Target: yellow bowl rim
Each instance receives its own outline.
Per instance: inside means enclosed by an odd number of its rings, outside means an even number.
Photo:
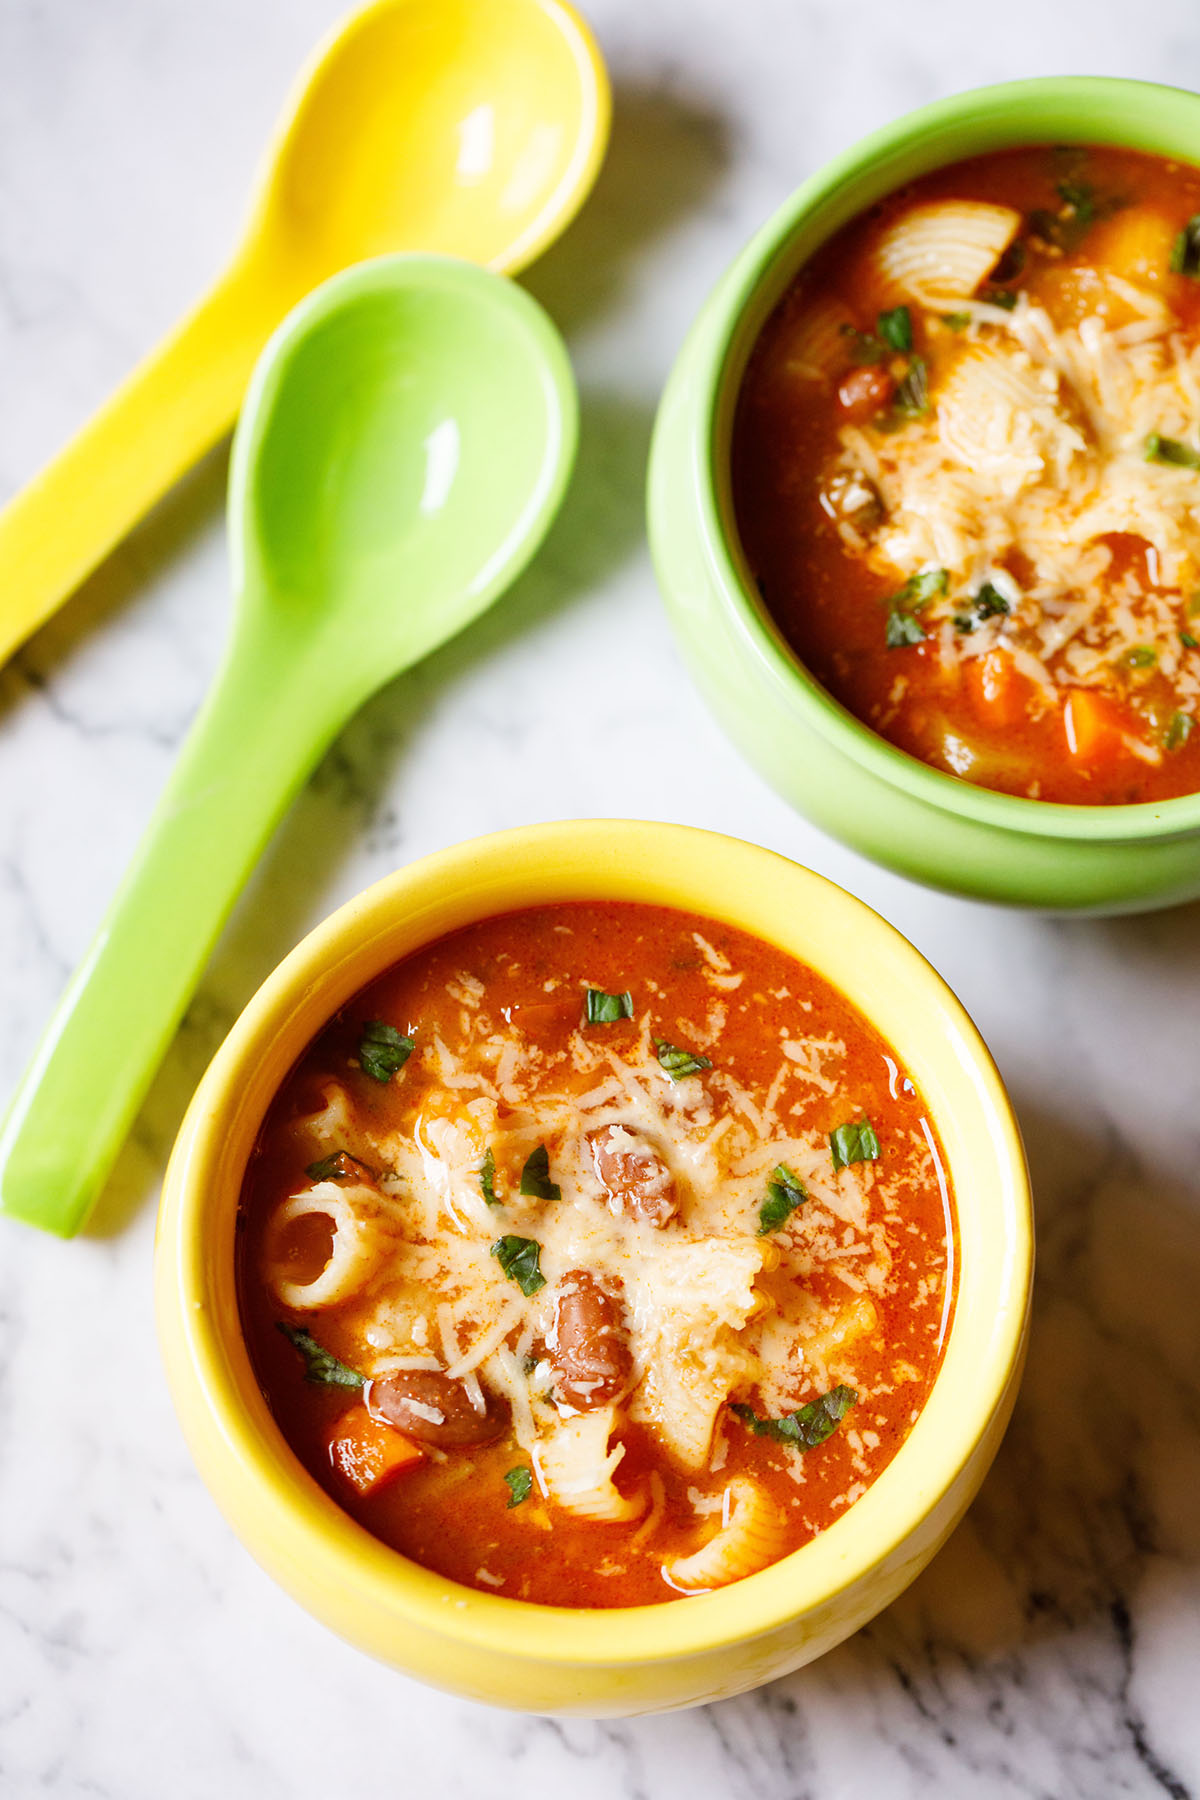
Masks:
[[[859,1583],[922,1525],[959,1476],[1001,1409],[1022,1353],[1032,1280],[1033,1232],[1028,1176],[1018,1128],[996,1066],[968,1015],[929,962],[882,916],[823,877],[757,845],[686,826],[598,819],[523,826],[452,846],[385,877],[335,911],[286,957],[247,1004],[200,1083],[179,1133],[164,1182],[156,1270],[160,1341],[185,1435],[205,1442],[205,1476],[248,1547],[269,1544],[272,1569],[289,1565],[336,1597],[342,1617],[350,1608],[392,1633],[401,1665],[406,1626],[513,1659],[596,1669],[687,1657],[766,1634]],[[761,1573],[706,1595],[652,1606],[606,1609],[550,1608],[458,1586],[387,1548],[345,1514],[295,1460],[259,1393],[240,1334],[228,1340],[216,1321],[233,1293],[233,1246],[215,1243],[208,1217],[222,1202],[222,1160],[241,1171],[271,1093],[325,1018],[395,959],[391,945],[406,920],[445,915],[449,895],[462,917],[412,936],[412,949],[476,918],[565,898],[644,900],[741,925],[768,892],[802,924],[786,949],[822,973],[838,940],[890,973],[897,995],[924,1008],[922,1057],[968,1085],[986,1122],[993,1162],[954,1162],[943,1119],[926,1095],[959,1198],[961,1264],[959,1296],[939,1376],[907,1440],[865,1494],[817,1538]],[[1003,1228],[1004,1255],[987,1257],[962,1234],[966,1196]],[[462,909],[471,883],[527,890],[524,902]],[[973,1256],[979,1294],[965,1307],[963,1285]],[[272,1065],[282,1066],[255,1100],[255,1071]],[[911,1070],[912,1050],[884,1031]],[[797,949],[801,931],[820,953]]]

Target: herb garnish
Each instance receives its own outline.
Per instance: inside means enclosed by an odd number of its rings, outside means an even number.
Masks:
[[[878,1160],[880,1153],[879,1143],[869,1119],[864,1117],[856,1122],[849,1122],[838,1127],[829,1135],[833,1164],[835,1171],[859,1162]]]
[[[333,1181],[371,1179],[371,1171],[359,1160],[344,1149],[340,1149],[306,1167],[305,1174],[314,1181],[335,1180]]]
[[[1135,669],[1152,668],[1157,662],[1157,651],[1151,645],[1135,645],[1128,650],[1122,660],[1128,668]]]
[[[1180,631],[1179,636],[1182,645],[1186,648],[1195,649],[1200,648],[1200,641],[1191,633],[1187,631]]]
[[[924,569],[909,577],[902,587],[890,596],[887,603],[890,607],[885,634],[886,647],[893,648],[919,643],[926,635],[915,614],[932,600],[944,594],[948,585],[948,575],[946,569]]]
[[[310,1383],[356,1389],[362,1389],[364,1378],[346,1365],[321,1345],[305,1330],[277,1320],[277,1327],[302,1355],[305,1361],[305,1377]]]
[[[676,1046],[663,1039],[655,1038],[658,1062],[674,1083],[690,1075],[699,1073],[712,1067],[711,1059]]]
[[[382,1021],[368,1021],[363,1027],[358,1048],[358,1060],[363,1071],[377,1082],[386,1083],[407,1061],[415,1047],[415,1039],[402,1034],[394,1027]]]
[[[588,988],[586,992],[586,1008],[585,1021],[588,1025],[615,1023],[622,1019],[631,1019],[633,1015],[632,995],[629,991],[619,994]]]
[[[910,358],[908,370],[896,389],[893,404],[894,411],[904,418],[915,418],[923,415],[929,411],[929,396],[926,364],[923,357],[914,354]]]
[[[1145,460],[1200,471],[1200,451],[1178,440],[1152,432],[1146,438],[1144,448]]]
[[[540,1245],[536,1240],[514,1235],[505,1235],[491,1245],[491,1253],[498,1261],[504,1274],[518,1284],[526,1298],[536,1294],[545,1284],[545,1278],[539,1269]]]
[[[858,1399],[857,1391],[840,1384],[817,1399],[778,1419],[760,1417],[749,1405],[734,1403],[730,1408],[755,1435],[768,1437],[802,1451],[817,1447],[831,1435]]]
[[[505,1473],[504,1480],[510,1491],[510,1497],[506,1504],[506,1510],[520,1505],[528,1498],[532,1490],[533,1481],[531,1469],[524,1465],[518,1465]]]
[[[549,1180],[549,1159],[547,1147],[540,1143],[530,1154],[525,1163],[520,1176],[519,1190],[521,1195],[551,1201],[561,1200],[561,1187]]]
[[[1173,715],[1168,726],[1164,741],[1166,751],[1173,752],[1179,750],[1188,741],[1195,723],[1193,716],[1185,712],[1177,710]]]
[[[760,1207],[757,1236],[765,1236],[780,1228],[790,1216],[808,1198],[806,1185],[787,1165],[781,1164],[775,1167],[767,1191],[767,1197]]]
[[[1173,243],[1169,261],[1170,272],[1184,275],[1193,279],[1200,278],[1200,214],[1194,214],[1176,236]]]
[[[1061,205],[1057,213],[1041,208],[1029,214],[1030,229],[1046,243],[1067,252],[1076,250],[1093,224],[1119,210],[1127,202],[1114,194],[1100,200],[1092,184],[1069,174],[1055,184]]]
[[[981,302],[995,306],[1005,311],[1011,311],[1015,309],[1020,295],[1017,289],[992,286],[983,289],[979,296]]]
[[[971,323],[972,315],[969,311],[957,311],[941,315],[942,323],[955,332],[963,330]]]
[[[900,352],[910,352],[913,347],[913,336],[911,315],[907,305],[901,305],[878,314],[877,325],[878,336],[886,346]]]
[[[924,641],[926,634],[915,614],[894,610],[888,616],[885,633],[885,641],[888,648],[905,647]]]
[[[980,623],[991,617],[1009,615],[1011,610],[1008,600],[991,582],[984,582],[973,597],[970,611],[954,615],[954,623],[958,631],[965,634],[972,633]]]
[[[840,326],[841,333],[848,339],[855,362],[861,365],[874,365],[884,360],[888,353],[886,345],[876,335],[861,332],[854,324],[847,323]]]
[[[482,1194],[488,1206],[501,1204],[495,1190],[495,1159],[493,1149],[489,1146],[486,1151],[478,1173]]]

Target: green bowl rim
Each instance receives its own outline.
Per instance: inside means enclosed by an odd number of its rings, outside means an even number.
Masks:
[[[833,199],[840,188],[911,146],[913,141],[1012,108],[1029,118],[1029,132],[1007,139],[1013,145],[1038,142],[1038,118],[1056,108],[1087,109],[1112,120],[1113,131],[1082,139],[1073,131],[1062,136],[1100,144],[1121,142],[1123,117],[1152,109],[1157,124],[1168,100],[1195,114],[1198,155],[1178,160],[1200,161],[1200,95],[1170,86],[1106,76],[1046,77],[968,89],[912,111],[856,141],[803,182],[761,227],[719,283],[696,330],[716,336],[702,360],[696,480],[708,561],[742,636],[773,685],[804,711],[808,723],[868,772],[934,808],[985,825],[1037,836],[1104,842],[1172,838],[1200,830],[1200,792],[1165,800],[1113,805],[1062,804],[1001,793],[937,770],[883,739],[827,692],[799,659],[763,610],[742,555],[729,489],[727,451],[720,437],[730,387],[740,383],[746,360],[734,356],[747,315],[803,223]],[[1039,132],[1051,142],[1059,135],[1048,119]],[[953,157],[930,161],[930,169],[971,153],[961,148]]]

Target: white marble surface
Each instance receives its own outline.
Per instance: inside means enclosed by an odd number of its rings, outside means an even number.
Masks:
[[[675,348],[709,285],[755,224],[818,162],[888,116],[958,87],[1019,74],[1085,69],[1200,84],[1200,15],[1193,0],[1009,0],[988,8],[953,0],[594,0],[592,13],[618,85],[614,148],[586,214],[529,279],[568,335],[585,397],[580,470],[563,516],[533,571],[483,624],[367,707],[294,808],[222,943],[89,1235],[67,1246],[0,1220],[0,1793],[182,1800],[562,1793],[579,1800],[793,1800],[1200,1795],[1200,1096],[1197,1077],[1200,908],[1113,924],[1030,920],[936,897],[866,865],[801,822],[748,771],[709,720],[679,666],[643,548],[641,488],[651,412]],[[513,1718],[423,1691],[336,1642],[276,1590],[242,1551],[192,1472],[154,1350],[149,1280],[154,1200],[170,1139],[200,1068],[257,982],[310,924],[373,877],[431,848],[509,823],[586,813],[690,820],[773,845],[860,892],[911,936],[962,994],[997,1054],[1028,1132],[1041,1227],[1037,1314],[1028,1375],[1012,1431],[969,1519],[923,1578],[886,1616],[818,1665],[757,1694],[686,1715],[606,1725]],[[292,70],[339,0],[0,0],[0,494],[23,481],[195,293],[231,242],[249,170]],[[214,665],[228,608],[221,512],[224,455],[214,455],[0,676],[0,1087],[14,1082],[129,853]],[[601,715],[571,698],[583,665],[622,697]]]

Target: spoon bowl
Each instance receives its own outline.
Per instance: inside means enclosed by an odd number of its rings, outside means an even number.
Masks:
[[[42,623],[143,514],[232,424],[262,346],[291,307],[338,270],[384,253],[419,251],[459,256],[499,272],[517,272],[565,228],[594,182],[607,142],[611,98],[603,62],[587,29],[565,0],[378,0],[336,26],[302,72],[267,156],[242,242],[227,270],[188,318],[142,363],[68,446],[0,512],[0,661]]]
[[[96,1199],[238,893],[290,799],[361,700],[466,625],[512,581],[541,541],[564,491],[575,449],[578,407],[567,353],[551,321],[521,288],[474,265],[441,258],[396,256],[375,260],[333,278],[298,307],[273,338],[255,375],[236,437],[231,468],[230,509],[237,602],[229,650],[138,851],[87,956],[73,977],[0,1131],[0,1207],[62,1236],[76,1232]]]
[[[354,261],[401,249],[454,254],[510,274],[525,266],[572,215],[595,179],[607,137],[608,88],[594,42],[571,7],[553,0],[378,0],[336,28],[299,78],[294,101],[269,156],[249,236],[280,258],[280,267],[303,269],[306,287]]]
[[[563,401],[571,381],[560,339],[545,317],[500,283],[479,283],[469,264],[423,258],[370,264],[337,277],[297,309],[265,358],[250,390],[230,472],[230,529],[235,579],[246,615],[278,614],[291,639],[301,630],[328,670],[331,656],[347,675],[353,663],[373,689],[382,663],[405,667],[461,626],[509,580],[558,501],[565,470],[566,435],[573,422]]]

